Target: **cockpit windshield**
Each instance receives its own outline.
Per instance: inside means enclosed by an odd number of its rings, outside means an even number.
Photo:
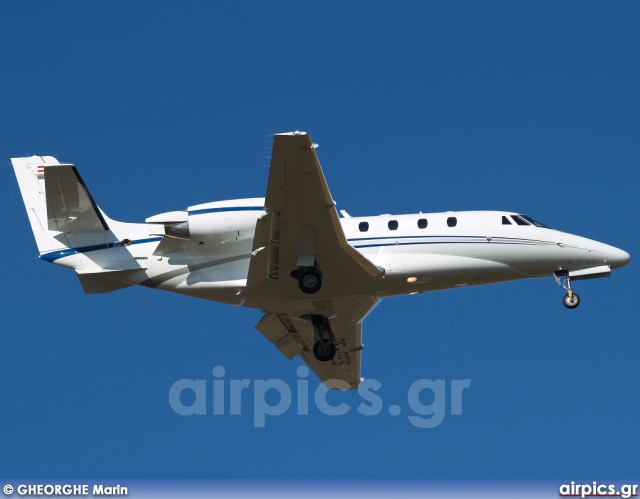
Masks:
[[[537,227],[544,228],[551,228],[535,220],[530,217],[520,214],[519,217],[520,217]]]

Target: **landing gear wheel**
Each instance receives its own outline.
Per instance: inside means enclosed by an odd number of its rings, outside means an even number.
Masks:
[[[321,288],[322,284],[321,278],[318,272],[314,270],[308,270],[303,272],[300,276],[298,280],[301,291],[307,294],[314,294]]]
[[[335,344],[331,341],[324,340],[320,340],[315,343],[313,348],[313,352],[315,357],[318,361],[325,362],[329,361],[333,359],[336,353],[336,349]]]
[[[563,301],[564,306],[571,309],[575,308],[579,305],[580,301],[580,300],[579,296],[575,293],[570,294],[572,295],[568,294],[564,296]]]

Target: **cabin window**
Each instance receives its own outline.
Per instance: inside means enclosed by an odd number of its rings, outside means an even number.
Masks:
[[[447,223],[448,227],[455,227],[457,224],[457,218],[455,217],[450,217],[447,219]]]
[[[359,228],[360,232],[367,232],[369,228],[369,226],[368,222],[362,222],[359,224]]]
[[[509,219],[505,216],[502,216],[502,225],[511,225],[511,223]]]
[[[397,230],[398,228],[398,221],[394,220],[392,220],[388,222],[388,226],[389,230]]]
[[[530,223],[525,220],[517,215],[511,215],[511,217],[516,223],[517,224],[521,226],[530,225]]]
[[[428,223],[427,219],[423,218],[417,221],[417,224],[418,228],[423,229],[424,229],[427,227]]]

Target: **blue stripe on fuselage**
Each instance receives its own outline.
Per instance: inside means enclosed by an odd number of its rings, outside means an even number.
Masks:
[[[443,235],[435,236],[385,236],[361,238],[352,238],[347,240],[355,248],[363,248],[408,245],[447,244],[488,244],[533,245],[554,245],[555,243],[549,241],[495,236],[489,241],[486,236],[457,235],[441,236]],[[411,242],[400,240],[406,240],[408,239],[416,239]]]
[[[471,235],[421,235],[399,236],[392,235],[392,236],[363,237],[357,238],[348,238],[348,242],[354,242],[378,240],[414,239],[460,239],[464,238],[469,239],[476,239],[479,241],[486,241],[487,236]],[[492,236],[491,241],[498,239],[503,240],[528,242],[555,244],[549,241],[541,240],[508,237],[502,236]],[[453,243],[454,241],[449,241]]]
[[[476,244],[487,241],[485,236],[450,236],[385,236],[362,238],[354,238],[347,240],[356,248],[363,248],[404,245],[447,244]],[[77,254],[124,246],[123,242],[115,242],[74,248],[68,248],[47,253],[40,255],[40,258],[49,262],[53,262],[58,259]],[[547,244],[554,245],[555,243],[549,241],[502,237],[497,236],[491,239],[490,244],[541,245]],[[156,237],[131,241],[131,244],[140,244],[160,241],[163,237]],[[454,240],[442,241],[425,241],[425,239],[441,239],[446,238],[453,239],[458,238],[476,239],[473,241],[458,241]],[[399,240],[400,239],[418,239],[418,241],[410,242],[384,242],[374,243],[373,241],[380,240],[380,241]],[[257,210],[264,210],[260,207],[246,207],[242,208],[233,208],[234,209]],[[366,241],[372,241],[368,244],[352,244],[355,242],[364,242]],[[216,208],[215,210],[223,211],[221,210],[232,211],[232,208],[227,209],[222,209]]]
[[[382,243],[362,244],[352,246],[355,248],[361,248],[378,247],[393,246],[416,245],[454,244],[481,244],[481,241],[419,241],[417,242],[404,242]],[[554,245],[554,243],[534,242],[522,242],[513,241],[501,242],[492,240],[490,244],[523,245],[534,245],[538,246],[543,245]],[[487,245],[487,242],[483,243]]]
[[[77,254],[118,247],[127,246],[121,242],[113,242],[75,248],[71,248],[45,253],[39,256],[40,258],[49,262],[53,262],[58,259]],[[133,245],[161,241],[163,237],[156,237],[152,238],[142,239],[136,240],[132,240],[130,244]]]

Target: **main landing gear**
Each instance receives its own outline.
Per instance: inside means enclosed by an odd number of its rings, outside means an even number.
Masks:
[[[321,315],[314,314],[312,315],[303,317],[311,321],[314,329],[314,338],[313,353],[316,359],[321,362],[327,362],[332,360],[336,354],[335,338],[330,326],[327,318]],[[317,293],[320,289],[322,285],[322,274],[316,262],[313,266],[301,267],[290,273],[291,277],[298,280],[299,287],[302,292],[309,295]]]
[[[319,272],[314,269],[302,271],[298,277],[298,281],[301,291],[307,294],[315,294],[321,288],[322,284],[321,276]]]
[[[554,274],[554,276],[559,285],[560,285],[567,290],[567,294],[563,298],[563,302],[564,306],[570,309],[576,308],[580,303],[580,299],[578,295],[574,293],[571,285],[571,279],[568,274],[564,276],[564,282],[561,282],[557,275]]]
[[[327,362],[332,360],[336,354],[335,338],[327,318],[321,315],[314,314],[304,317],[311,321],[314,329],[314,338],[313,353],[315,358],[321,362]],[[320,289],[322,285],[322,272],[315,261],[313,266],[300,267],[289,274],[294,278],[297,279],[300,290],[304,293],[309,295],[317,293]]]
[[[314,341],[313,352],[316,359],[321,362],[326,362],[332,360],[336,354],[335,337],[330,327],[328,319],[319,315],[312,315],[311,319],[314,329]]]

